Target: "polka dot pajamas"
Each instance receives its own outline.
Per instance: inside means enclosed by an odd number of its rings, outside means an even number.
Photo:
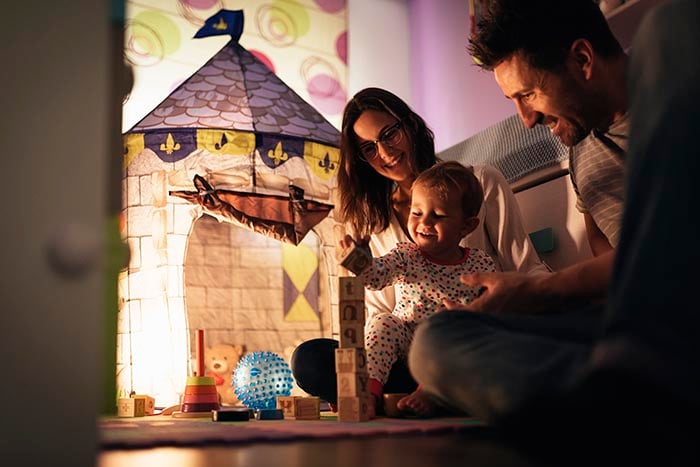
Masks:
[[[463,258],[456,263],[444,264],[433,262],[422,255],[415,243],[401,242],[387,254],[373,260],[372,265],[360,275],[368,289],[378,290],[398,283],[398,294],[396,305],[392,313],[379,313],[370,317],[365,328],[365,344],[368,360],[367,366],[369,377],[377,380],[384,386],[392,366],[397,360],[406,358],[416,328],[419,323],[443,307],[443,299],[448,299],[465,305],[477,296],[477,290],[461,283],[459,279],[461,275],[473,272],[495,272],[494,262],[486,253],[478,249],[466,248]]]

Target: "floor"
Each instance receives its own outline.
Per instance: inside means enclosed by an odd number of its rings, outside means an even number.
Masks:
[[[366,438],[339,440],[314,440],[283,443],[259,443],[246,446],[191,448],[161,448],[136,450],[106,451],[99,454],[97,467],[165,466],[172,467],[217,467],[221,466],[238,467],[369,467],[373,466],[390,467],[460,466],[479,467],[510,466],[514,467],[541,466],[521,453],[496,440],[486,429],[475,429],[465,433],[453,434],[418,435],[375,438]]]

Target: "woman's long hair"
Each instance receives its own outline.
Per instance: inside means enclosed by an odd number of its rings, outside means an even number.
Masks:
[[[340,197],[339,220],[349,225],[357,235],[366,235],[381,232],[389,226],[392,206],[391,197],[394,187],[394,182],[375,171],[373,167],[362,159],[357,136],[354,131],[354,124],[364,111],[373,110],[387,113],[402,122],[402,130],[409,143],[410,150],[409,165],[416,175],[435,164],[434,134],[427,126],[424,120],[409,107],[402,99],[390,92],[379,88],[365,88],[357,93],[346,105],[343,116],[340,152],[340,165],[338,179]]]

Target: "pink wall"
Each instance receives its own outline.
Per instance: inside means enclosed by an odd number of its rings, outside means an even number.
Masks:
[[[449,147],[515,113],[514,105],[505,98],[493,79],[492,73],[483,71],[474,65],[466,50],[469,33],[469,10],[467,0],[408,0],[411,39],[410,44],[411,91],[413,108],[424,117],[436,135],[436,147],[438,151]]]

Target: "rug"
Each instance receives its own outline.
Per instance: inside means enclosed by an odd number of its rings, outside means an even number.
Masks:
[[[105,417],[99,420],[98,427],[100,446],[102,450],[121,449],[139,449],[171,446],[238,445],[262,442],[274,442],[316,439],[424,434],[451,433],[483,426],[478,420],[471,418],[441,418],[425,419],[403,418],[379,418],[360,423],[338,422],[336,415],[329,415],[317,420],[251,420],[243,422],[215,422],[205,418],[195,419],[181,419],[168,416],[153,416],[134,418]]]

